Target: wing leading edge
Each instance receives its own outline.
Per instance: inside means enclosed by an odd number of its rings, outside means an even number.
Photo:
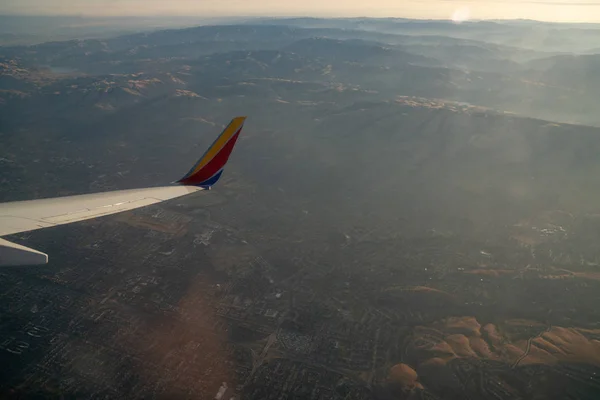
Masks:
[[[46,228],[104,216],[146,206],[211,188],[219,179],[245,122],[246,117],[236,117],[230,123],[189,172],[172,186],[168,186],[116,191],[64,197],[5,203],[0,204],[0,236]],[[0,239],[0,266],[33,265],[47,263],[47,255],[38,251]]]

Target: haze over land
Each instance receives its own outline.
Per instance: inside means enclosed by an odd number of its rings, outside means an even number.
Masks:
[[[47,31],[12,34],[0,49],[0,195],[2,202],[170,183],[185,173],[233,115],[249,115],[247,125],[216,190],[135,212],[10,238],[52,254],[48,267],[0,270],[0,350],[10,366],[0,374],[0,395],[74,396],[81,398],[213,398],[224,381],[241,399],[466,399],[595,399],[600,393],[600,284],[598,243],[600,230],[600,126],[599,105],[600,26],[589,24],[564,25],[527,21],[452,22],[399,19],[263,18],[159,31],[160,24],[193,25],[193,19],[139,21],[126,27],[108,18],[92,30],[93,19],[79,18],[80,30],[68,31],[74,20],[45,17]],[[87,37],[102,33],[102,38],[15,45],[41,41],[40,36]],[[150,31],[115,36],[120,29]]]

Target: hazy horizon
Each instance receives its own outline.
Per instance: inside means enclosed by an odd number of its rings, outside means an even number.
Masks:
[[[21,0],[6,2],[0,5],[0,15],[110,17],[174,17],[178,16],[227,17],[300,17],[390,17],[420,19],[437,19],[461,21],[470,20],[517,20],[521,19],[554,22],[566,22],[589,23],[600,22],[600,2],[581,1],[577,2],[521,0],[503,1],[484,0],[480,2],[470,1],[432,0],[421,2],[406,0],[399,1],[377,0],[366,5],[360,2],[334,0],[327,2],[309,0],[294,4],[282,4],[273,0],[246,2],[232,0],[219,2],[205,1],[175,0],[170,2],[131,0]]]

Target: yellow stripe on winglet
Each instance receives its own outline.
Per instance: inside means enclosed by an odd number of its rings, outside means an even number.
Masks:
[[[245,121],[247,117],[235,117],[230,123],[221,134],[205,154],[203,158],[199,162],[194,170],[190,175],[192,175],[196,173],[215,157],[219,152],[241,127]]]

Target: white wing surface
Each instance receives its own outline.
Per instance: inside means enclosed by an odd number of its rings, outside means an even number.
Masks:
[[[117,191],[37,200],[4,203],[0,204],[0,236],[51,227],[108,215],[146,206],[199,191],[204,188],[192,186],[168,186],[163,187]]]

